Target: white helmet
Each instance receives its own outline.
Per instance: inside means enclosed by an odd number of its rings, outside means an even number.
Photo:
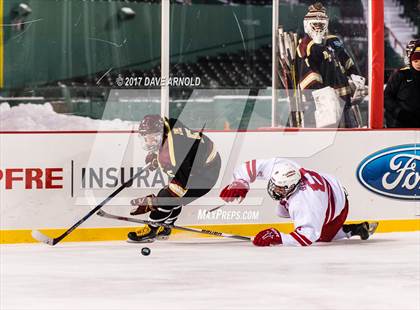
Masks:
[[[296,191],[301,180],[301,174],[298,168],[289,163],[277,163],[273,168],[272,174],[267,186],[267,190],[270,196],[275,200],[280,200],[288,197]]]
[[[328,18],[325,7],[319,2],[309,6],[308,11],[304,18],[303,25],[304,23],[304,30],[312,39],[315,43],[320,44],[327,33],[328,29],[329,18]]]

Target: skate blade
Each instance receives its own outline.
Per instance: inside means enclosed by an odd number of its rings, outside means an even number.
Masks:
[[[129,243],[151,243],[155,241],[155,239],[152,239],[137,241],[129,239],[127,239],[126,242]]]
[[[369,235],[370,235],[374,234],[379,224],[379,222],[369,222],[369,230],[368,228]]]
[[[160,241],[164,240],[168,240],[169,238],[169,236],[157,236],[157,238],[156,239]]]

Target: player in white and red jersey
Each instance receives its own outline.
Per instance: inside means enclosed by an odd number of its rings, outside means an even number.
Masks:
[[[321,241],[326,242],[358,235],[361,239],[366,240],[376,230],[377,222],[373,223],[364,222],[359,224],[344,225],[347,216],[349,207],[346,193],[339,180],[330,175],[309,170],[301,167],[295,162],[282,158],[265,159],[247,161],[235,169],[233,182],[222,190],[220,197],[228,203],[238,198],[241,203],[249,190],[249,184],[258,179],[268,180],[267,191],[272,198],[279,201],[277,208],[277,215],[281,217],[290,217],[294,223],[295,230],[289,234],[283,233],[274,228],[263,230],[254,237],[253,243],[258,246],[266,246],[279,244],[295,246],[308,246],[315,242]]]

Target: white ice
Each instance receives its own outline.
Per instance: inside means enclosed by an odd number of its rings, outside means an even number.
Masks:
[[[156,242],[148,245],[152,252],[150,256],[142,256],[140,250],[143,245],[120,242],[72,243],[61,243],[53,247],[43,244],[1,245],[1,309],[213,309],[420,309],[420,232],[376,234],[368,241],[353,239],[303,248],[281,247],[257,248],[247,242],[213,239],[177,240]]]

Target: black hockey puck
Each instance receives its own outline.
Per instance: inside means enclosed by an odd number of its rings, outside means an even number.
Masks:
[[[141,249],[141,254],[145,256],[146,256],[150,255],[151,251],[150,248],[146,247],[145,247]]]

